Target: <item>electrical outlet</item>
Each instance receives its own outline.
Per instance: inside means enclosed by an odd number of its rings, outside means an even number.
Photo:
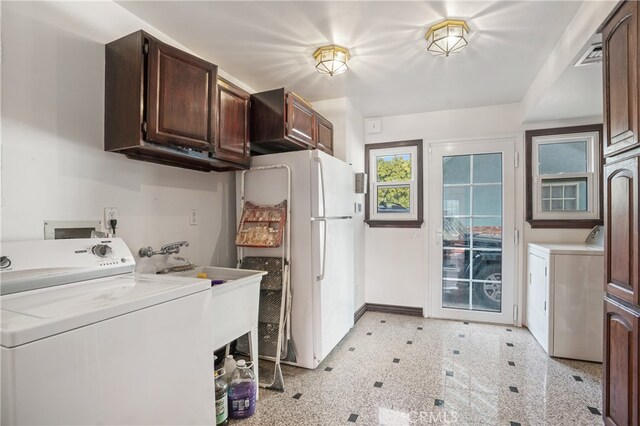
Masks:
[[[198,212],[197,209],[191,209],[191,211],[189,219],[189,224],[193,226],[199,225],[198,224],[198,220],[199,220],[198,216]]]
[[[104,224],[105,228],[110,229],[110,220],[114,219],[118,221],[118,213],[117,208],[113,207],[105,207],[104,210]]]

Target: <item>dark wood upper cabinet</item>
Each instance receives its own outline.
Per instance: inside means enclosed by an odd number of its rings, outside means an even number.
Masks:
[[[227,151],[216,152],[215,140],[218,130],[218,109],[217,66],[159,41],[143,31],[139,31],[105,45],[105,150],[122,153],[131,158],[179,167],[205,171],[222,171],[246,168],[245,162],[234,159],[227,161]]]
[[[288,92],[283,88],[273,90],[257,93],[251,95],[251,149],[253,153],[262,154],[310,149],[316,148],[318,136],[317,121],[319,117],[323,120],[324,128],[331,128],[331,133],[323,130],[320,137],[324,138],[322,147],[318,147],[332,154],[332,149],[326,148],[333,146],[333,135],[331,123],[317,114],[309,103],[299,96],[292,92]]]
[[[604,152],[605,156],[610,156],[640,145],[639,132],[639,125],[640,121],[638,77],[640,67],[638,1],[624,1],[602,28],[603,47],[604,97],[604,129],[605,137]]]
[[[639,236],[640,228],[638,211],[640,204],[638,181],[640,174],[640,157],[634,157],[629,159],[610,163],[605,166],[605,202],[607,207],[605,211],[605,224],[607,231],[605,242],[605,275],[607,292],[635,305],[640,303],[639,263],[640,259],[640,245]]]
[[[316,113],[316,144],[317,148],[329,154],[333,155],[333,127],[332,123],[319,114]]]
[[[605,298],[604,317],[604,330],[603,397],[603,417],[606,425],[628,425],[639,426],[639,387],[640,373],[639,359],[640,342],[639,338],[640,328],[640,315],[611,299]]]
[[[215,134],[215,152],[217,157],[224,160],[230,161],[248,166],[250,163],[250,151],[249,130],[250,94],[237,86],[219,77],[217,89],[218,91],[218,123],[217,130]]]

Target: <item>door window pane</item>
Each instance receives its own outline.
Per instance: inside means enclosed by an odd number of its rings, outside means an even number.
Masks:
[[[482,154],[473,156],[473,183],[501,183],[502,179],[502,154]]]
[[[463,215],[468,216],[470,213],[470,186],[456,186],[452,187],[444,187],[443,214],[446,216],[458,216]]]
[[[376,160],[377,182],[402,182],[411,180],[412,172],[411,154],[408,153],[404,154],[377,156]]]
[[[443,280],[442,287],[442,306],[446,308],[462,309],[469,310],[471,307],[469,301],[470,288],[468,281]]]
[[[443,224],[443,245],[446,247],[469,247],[470,241],[470,219],[451,217],[445,217]]]
[[[473,244],[474,248],[480,248],[501,249],[502,245],[502,218],[498,216],[497,217],[487,218],[473,218],[472,234],[473,238]]]
[[[472,309],[482,311],[501,312],[502,286],[501,280],[490,280],[485,282],[481,282],[473,281],[472,290]]]
[[[443,181],[445,185],[452,184],[466,184],[470,183],[470,156],[455,156],[445,157],[443,160]]]
[[[473,215],[501,215],[502,207],[502,184],[492,185],[473,186]]]
[[[540,144],[538,148],[539,174],[576,173],[582,173],[587,172],[587,141],[579,141],[577,142],[554,143]]]
[[[456,249],[447,249],[443,250],[443,278],[468,279],[470,271],[470,250],[459,249],[455,248]]]

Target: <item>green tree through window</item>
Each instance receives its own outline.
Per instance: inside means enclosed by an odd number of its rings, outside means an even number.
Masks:
[[[376,159],[377,177],[377,181],[381,183],[385,182],[394,183],[407,182],[411,180],[412,173],[411,154],[399,154],[395,155],[378,156]],[[409,185],[397,184],[399,185],[380,186],[378,189],[378,212],[395,212],[408,211],[410,207],[410,190]]]

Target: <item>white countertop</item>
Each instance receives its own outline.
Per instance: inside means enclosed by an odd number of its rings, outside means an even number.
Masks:
[[[587,255],[602,256],[604,253],[604,248],[600,246],[589,245],[584,243],[529,243],[528,245],[530,249],[536,250],[551,254],[570,254]]]

